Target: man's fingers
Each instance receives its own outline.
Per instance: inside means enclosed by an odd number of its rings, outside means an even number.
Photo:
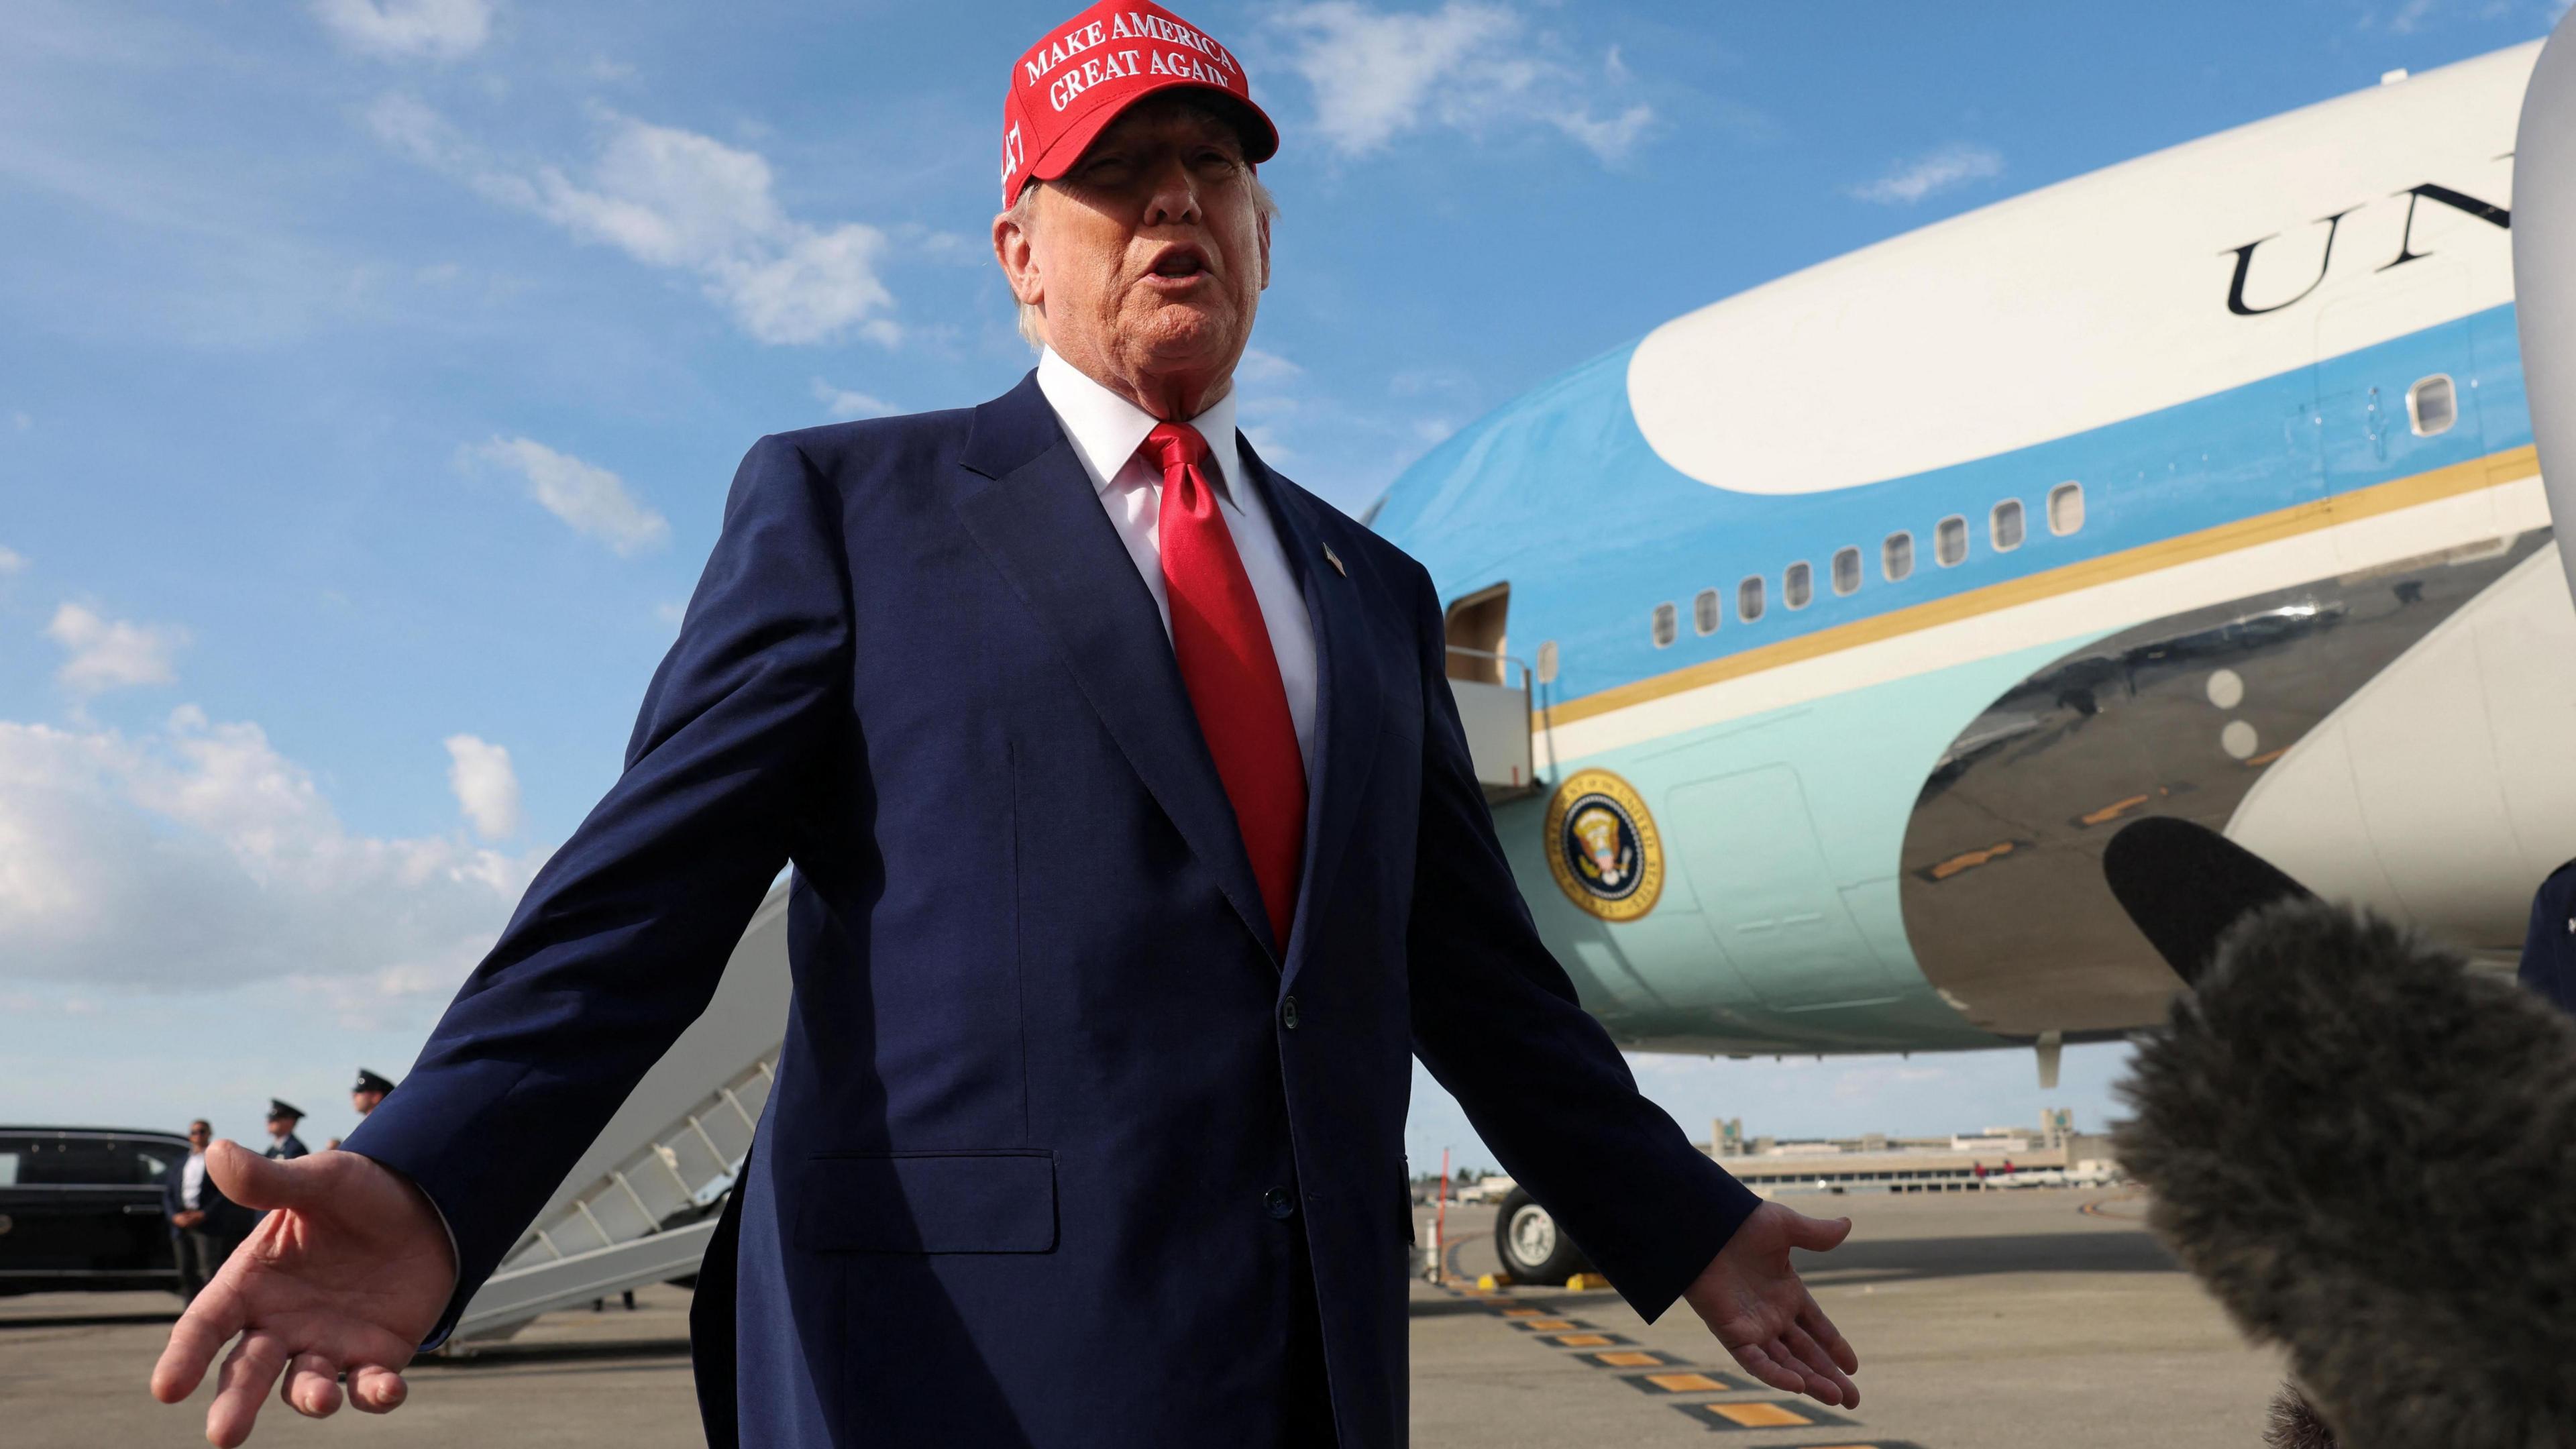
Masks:
[[[308,1351],[294,1356],[290,1369],[281,1386],[281,1396],[288,1405],[307,1417],[324,1418],[337,1411],[342,1401],[338,1366],[323,1355]]]
[[[1828,1251],[1840,1245],[1850,1234],[1853,1224],[1849,1218],[1827,1220],[1811,1217],[1791,1211],[1787,1235],[1792,1246],[1811,1251]]]
[[[226,1139],[215,1142],[207,1151],[207,1168],[228,1199],[247,1207],[265,1210],[285,1208],[303,1209],[311,1205],[321,1190],[315,1179],[319,1169],[302,1168],[302,1160],[268,1159]]]
[[[201,1291],[176,1324],[151,1376],[151,1391],[156,1399],[166,1404],[181,1402],[196,1389],[217,1352],[239,1332],[243,1325],[243,1307],[238,1294],[219,1282]]]
[[[1783,1334],[1783,1341],[1805,1367],[1811,1377],[1822,1379],[1833,1391],[1833,1397],[1819,1396],[1824,1402],[1847,1408],[1858,1407],[1858,1391],[1846,1374],[1805,1330],[1794,1325]]]
[[[349,1373],[348,1393],[350,1402],[363,1412],[382,1414],[399,1407],[407,1396],[407,1384],[400,1374],[382,1365],[354,1365]]]
[[[1857,1373],[1859,1364],[1856,1353],[1809,1293],[1796,1320],[1830,1356],[1832,1361],[1846,1373]]]
[[[233,1449],[248,1438],[263,1400],[287,1363],[288,1352],[282,1339],[267,1331],[255,1330],[245,1336],[226,1359],[218,1375],[218,1392],[207,1413],[207,1439],[221,1449]]]
[[[1775,1359],[1760,1345],[1748,1344],[1727,1346],[1740,1367],[1771,1387],[1788,1392],[1799,1393],[1805,1391],[1805,1377]]]

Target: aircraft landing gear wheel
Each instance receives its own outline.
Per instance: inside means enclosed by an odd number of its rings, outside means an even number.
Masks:
[[[1516,1282],[1560,1285],[1577,1273],[1593,1271],[1592,1263],[1543,1206],[1522,1189],[1515,1186],[1505,1198],[1495,1224],[1495,1245],[1503,1266]]]

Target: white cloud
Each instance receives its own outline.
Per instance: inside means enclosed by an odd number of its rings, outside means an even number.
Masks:
[[[22,410],[13,410],[9,417],[14,430],[22,432],[32,429],[34,421],[31,415]]]
[[[248,981],[288,978],[350,982],[370,1002],[452,988],[494,938],[545,852],[508,857],[449,836],[383,840],[347,831],[306,770],[277,752],[256,723],[215,723],[191,705],[143,736],[0,720],[0,978],[215,989]]]
[[[1356,0],[1318,0],[1281,9],[1271,21],[1292,45],[1289,64],[1314,90],[1318,128],[1331,146],[1350,157],[1378,151],[1402,133],[1437,123],[1476,135],[1504,125],[1537,123],[1555,127],[1606,161],[1618,161],[1631,151],[1654,120],[1651,106],[1638,101],[1598,115],[1591,92],[1600,87],[1623,90],[1633,81],[1614,49],[1597,74],[1569,63],[1553,38],[1533,33],[1519,14],[1504,5],[1453,0],[1432,12],[1383,11]]]
[[[535,500],[581,534],[601,541],[623,557],[659,547],[668,541],[670,527],[663,516],[634,497],[617,474],[527,438],[496,439],[470,451],[470,455],[514,469],[524,478]]]
[[[775,177],[764,157],[700,134],[604,112],[605,137],[593,165],[578,178],[553,165],[517,169],[491,161],[439,114],[414,98],[388,94],[369,110],[369,124],[383,142],[418,162],[459,177],[490,199],[542,216],[580,239],[614,247],[645,265],[693,273],[750,337],[771,344],[819,344],[855,334],[889,348],[901,340],[901,330],[885,315],[895,305],[877,270],[890,245],[883,230],[855,222],[824,228],[789,216],[775,195]]]
[[[516,833],[520,818],[520,789],[507,749],[466,733],[449,736],[444,743],[452,759],[448,780],[465,815],[485,840],[500,839]]]
[[[380,57],[452,60],[473,53],[489,39],[493,9],[492,0],[313,0],[313,11],[338,40],[353,49]]]
[[[25,557],[15,551],[4,546],[0,546],[0,576],[15,574],[23,571],[27,564]]]
[[[837,419],[875,418],[894,414],[898,411],[893,405],[870,394],[839,388],[817,376],[811,383],[813,396],[824,405],[828,416]]]
[[[1287,382],[1303,375],[1304,369],[1285,357],[1256,348],[1247,348],[1237,366],[1234,375],[1236,381],[1242,384],[1263,385]]]
[[[1954,143],[1900,163],[1876,180],[1846,188],[1848,194],[1858,199],[1883,204],[1913,204],[1935,194],[1972,181],[1990,179],[2001,175],[2005,167],[2001,153],[1990,147],[1967,143]]]
[[[45,632],[69,655],[56,674],[59,683],[78,694],[90,695],[122,687],[176,682],[172,656],[188,641],[186,630],[109,620],[85,607],[67,602],[59,606]]]

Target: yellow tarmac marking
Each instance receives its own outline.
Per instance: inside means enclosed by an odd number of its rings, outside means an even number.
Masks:
[[[1702,1373],[1685,1372],[1647,1375],[1647,1381],[1670,1393],[1729,1392],[1727,1385]]]
[[[1808,1426],[1816,1421],[1781,1404],[1762,1402],[1746,1403],[1712,1404],[1701,1407],[1742,1427]]]
[[[1559,1334],[1552,1341],[1563,1347],[1571,1348],[1584,1347],[1599,1347],[1611,1344],[1615,1341],[1607,1335],[1583,1333]]]
[[[1505,1310],[1503,1316],[1513,1318],[1523,1318],[1546,1317],[1546,1310],[1534,1308],[1516,1308]]]
[[[1559,1319],[1524,1320],[1521,1326],[1534,1331],[1571,1331],[1583,1327],[1573,1320]]]
[[[2088,827],[2100,825],[2116,819],[2138,806],[2149,802],[2152,796],[2140,793],[2079,817],[2080,824]]]
[[[1543,711],[1543,727],[1551,729],[1698,688],[2026,604],[2293,537],[2344,523],[2515,482],[2540,472],[2535,448],[2528,445],[2442,468],[2007,581],[1711,660],[1560,703]]]
[[[1974,850],[1953,857],[1934,866],[1930,873],[1933,880],[1940,881],[1969,869],[1981,866],[2010,853],[2015,849],[2015,842],[2005,841],[1981,850]]]
[[[1590,1355],[1599,1365],[1607,1367],[1652,1367],[1664,1362],[1657,1353],[1642,1351],[1613,1351]]]

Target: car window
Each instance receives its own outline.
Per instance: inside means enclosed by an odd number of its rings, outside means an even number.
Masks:
[[[142,1152],[140,1143],[87,1139],[62,1140],[22,1139],[0,1143],[0,1160],[8,1164],[0,1170],[0,1184],[16,1186],[119,1186],[150,1185],[158,1182],[167,1164]]]

